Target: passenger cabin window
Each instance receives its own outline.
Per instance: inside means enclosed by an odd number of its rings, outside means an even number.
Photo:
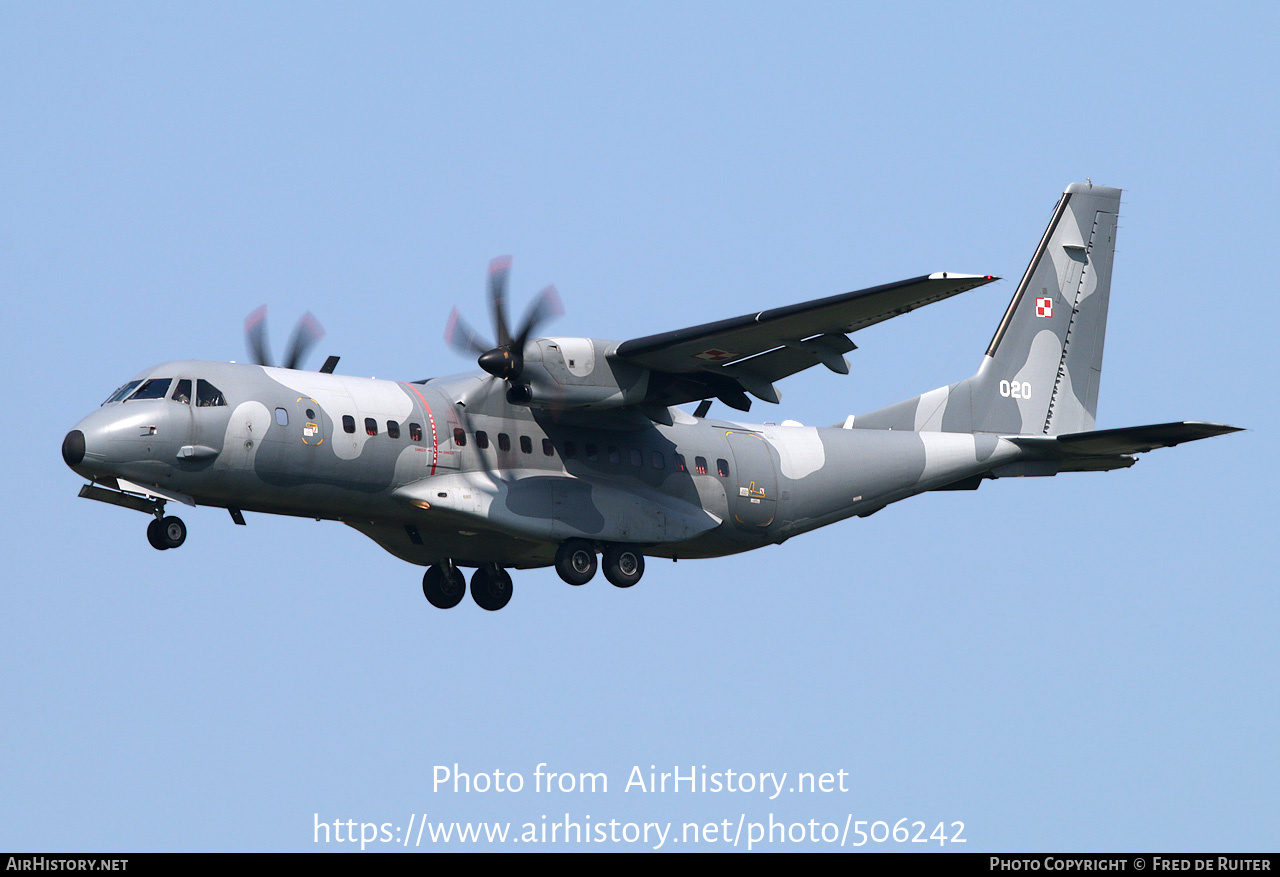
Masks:
[[[701,456],[695,456],[695,473],[701,475],[707,474],[707,463],[705,458]]]
[[[728,461],[722,458],[717,460],[717,471],[720,477],[727,478],[729,477],[729,466]]]
[[[486,431],[477,431],[475,435],[476,437],[476,444],[479,449],[487,449],[489,446],[489,439]]]
[[[586,455],[588,461],[599,461],[599,455],[598,446],[593,443],[586,443]]]
[[[116,390],[102,405],[121,401],[126,398],[129,394],[141,384],[141,380],[135,380],[127,383]]]
[[[172,382],[172,378],[148,380],[130,397],[130,401],[155,399],[163,399],[167,396],[169,387]]]
[[[415,422],[411,422],[408,424],[409,430],[409,437],[411,441],[416,442],[422,441],[423,434],[421,424]]]
[[[660,451],[653,451],[651,458],[653,468],[660,470],[665,468],[665,455]]]
[[[554,447],[553,443],[550,439],[544,438],[542,441],[542,449],[544,456],[551,457],[554,453]]]
[[[571,441],[566,441],[564,444],[564,449],[563,456],[567,459],[572,459],[576,457],[576,444]]]
[[[288,425],[288,413],[285,408],[277,407],[275,410],[275,417],[277,424],[283,427]]]
[[[522,453],[527,454],[532,454],[532,442],[530,438],[522,435],[520,438],[520,448]]]
[[[364,423],[366,434],[371,437],[378,435],[377,423],[374,418],[365,418]]]
[[[620,453],[618,448],[613,445],[609,445],[607,449],[608,453],[608,461],[612,464],[616,464],[620,462]]]
[[[353,434],[355,433],[355,422],[353,416],[349,415],[343,415],[342,420],[343,428],[346,433]]]
[[[400,426],[398,422],[390,419],[387,423],[387,433],[390,438],[395,439],[400,439]]]
[[[189,405],[191,398],[192,383],[190,379],[180,379],[177,383],[172,397],[174,401],[184,403]]]
[[[511,447],[509,435],[501,432],[498,436],[498,447],[500,451],[509,451]]]
[[[630,461],[632,465],[638,467],[643,465],[643,459],[642,452],[637,449],[630,449]]]
[[[684,456],[678,453],[673,455],[673,464],[676,471],[683,473],[688,472]]]
[[[465,447],[467,442],[466,439],[466,434],[464,430],[460,428],[455,428],[453,431],[453,436],[454,442],[457,447]]]
[[[211,407],[226,406],[227,403],[221,391],[209,382],[202,379],[197,381],[196,388],[196,407]]]

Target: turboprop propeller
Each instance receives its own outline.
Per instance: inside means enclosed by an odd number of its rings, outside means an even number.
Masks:
[[[326,333],[312,314],[308,311],[299,320],[294,330],[283,367],[289,369],[298,369],[310,350]],[[245,325],[246,342],[253,361],[259,365],[271,367],[273,363],[267,340],[266,325],[267,305],[261,305],[246,318]]]
[[[488,277],[489,301],[497,344],[491,344],[464,320],[456,307],[451,312],[445,333],[446,342],[461,353],[476,355],[479,366],[489,374],[508,383],[507,398],[513,404],[527,404],[531,397],[529,385],[522,381],[525,347],[532,334],[540,325],[564,312],[555,286],[548,286],[539,292],[527,311],[517,333],[513,337],[508,329],[506,294],[511,257],[505,256],[491,260]]]

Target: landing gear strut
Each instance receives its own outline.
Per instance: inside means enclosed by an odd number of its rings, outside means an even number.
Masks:
[[[511,599],[513,587],[510,575],[503,569],[495,564],[487,564],[478,568],[472,576],[470,586],[473,599],[482,608],[489,611],[496,611],[504,607]]]
[[[590,543],[581,539],[570,539],[563,543],[556,552],[555,563],[556,571],[564,581],[571,585],[578,586],[583,585],[590,581],[596,573],[598,565],[594,549]]]
[[[174,515],[154,518],[147,527],[147,539],[152,546],[158,550],[163,550],[180,547],[184,543],[187,533],[187,529],[183,521]]]
[[[424,596],[434,606],[441,609],[452,608],[460,602],[466,593],[466,581],[461,571],[449,561],[448,563],[430,566],[423,577],[422,585]]]

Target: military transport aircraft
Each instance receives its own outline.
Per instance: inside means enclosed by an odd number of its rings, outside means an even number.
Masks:
[[[817,364],[846,375],[850,333],[996,280],[990,276],[938,273],[618,343],[587,338],[535,337],[536,328],[560,309],[554,289],[544,289],[513,336],[506,318],[507,259],[491,264],[488,287],[497,344],[483,340],[453,312],[446,335],[452,345],[477,356],[482,374],[405,383],[335,375],[336,356],[315,373],[297,367],[320,331],[309,316],[300,324],[284,367],[271,367],[262,309],[246,323],[256,365],[182,360],[148,369],[121,387],[66,435],[61,449],[66,464],[88,480],[79,495],[151,514],[148,541],[159,550],[183,545],[187,527],[165,511],[168,503],[225,507],[237,525],[248,511],[343,521],[403,560],[425,566],[423,594],[437,608],[454,607],[466,593],[462,568],[474,568],[469,587],[477,605],[500,610],[513,594],[509,570],[553,566],[571,586],[588,583],[602,563],[605,578],[622,589],[640,581],[647,556],[680,559],[716,557],[762,547],[927,491],[977,488],[986,479],[1127,468],[1141,452],[1235,431],[1236,427],[1191,421],[1094,431],[1120,190],[1086,183],[1067,186],[974,376],[829,428],[747,423],[710,415],[712,400],[745,412],[752,399],[779,402],[775,382]],[[693,414],[676,406],[698,402]]]

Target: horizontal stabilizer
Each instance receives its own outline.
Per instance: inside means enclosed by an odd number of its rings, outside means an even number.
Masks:
[[[1030,450],[1044,451],[1056,456],[1112,456],[1137,454],[1164,447],[1170,447],[1187,442],[1240,431],[1238,427],[1206,422],[1175,422],[1169,423],[1072,433],[1056,436],[1008,437],[1010,441]]]

